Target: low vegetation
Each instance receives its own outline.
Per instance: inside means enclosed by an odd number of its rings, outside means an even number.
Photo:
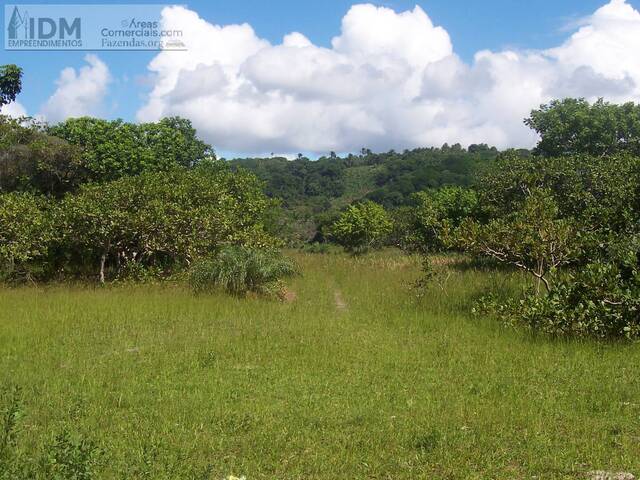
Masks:
[[[61,287],[0,289],[0,345],[0,384],[5,390],[0,410],[11,434],[4,458],[26,474],[7,478],[88,478],[221,479],[231,475],[253,479],[418,478],[511,479],[515,478],[578,479],[591,470],[640,471],[638,436],[640,353],[634,344],[552,341],[518,330],[506,329],[491,320],[469,316],[473,304],[488,290],[514,296],[528,284],[526,273],[493,271],[470,265],[458,257],[436,256],[431,259],[440,273],[419,301],[410,285],[420,274],[420,258],[384,251],[361,257],[290,253],[305,274],[288,281],[297,298],[293,304],[228,296],[221,291],[195,296],[179,285],[113,286],[103,289]],[[57,470],[92,472],[85,477],[49,476],[54,463]]]
[[[329,234],[330,238],[350,252],[357,254],[365,253],[374,248],[382,246],[384,242],[393,229],[393,225],[386,211],[379,205],[370,200],[349,206],[331,226]]]
[[[171,117],[149,125],[80,117],[53,125],[0,116],[0,433],[0,480],[90,480],[94,479],[353,478],[576,479],[592,471],[639,471],[637,341],[640,337],[640,106],[567,99],[541,106],[525,122],[541,135],[536,149],[499,151],[486,145],[454,146],[377,154],[365,148],[357,155],[324,158],[217,160],[212,147],[200,140],[188,120]],[[0,106],[14,100],[21,87],[21,70],[13,65],[0,68]]]
[[[242,247],[225,247],[213,258],[201,260],[191,267],[189,280],[192,289],[197,293],[209,293],[219,288],[233,295],[244,296],[248,293],[253,293],[266,296],[282,296],[285,292],[284,279],[293,276],[297,271],[295,264],[288,258],[282,255],[279,251],[272,249],[268,250]]]

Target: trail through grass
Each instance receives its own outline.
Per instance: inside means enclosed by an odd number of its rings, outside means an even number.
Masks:
[[[0,289],[0,386],[4,386],[0,409],[9,409],[11,386],[19,387],[19,413],[10,455],[37,463],[61,450],[60,434],[67,431],[71,444],[83,438],[95,443],[93,479],[220,479],[232,474],[252,479],[459,479],[582,478],[590,470],[640,472],[640,350],[637,345],[555,341],[505,329],[489,320],[468,317],[470,301],[489,287],[508,289],[521,280],[515,274],[454,270],[418,302],[407,286],[418,276],[418,261],[402,256],[381,254],[356,259],[339,255],[297,255],[305,275],[292,281],[293,301],[282,303],[217,295],[196,297],[180,287],[116,287],[97,290],[59,287]]]

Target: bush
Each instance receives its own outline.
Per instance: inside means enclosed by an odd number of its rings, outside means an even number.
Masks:
[[[400,210],[394,219],[397,242],[403,249],[422,253],[449,250],[451,246],[447,240],[447,233],[453,228],[457,228],[463,221],[475,217],[478,206],[478,200],[476,192],[470,189],[453,186],[433,190],[428,190],[412,195],[415,206],[404,211]]]
[[[341,214],[337,221],[331,226],[331,235],[334,240],[348,251],[354,253],[364,253],[373,248],[380,247],[391,233],[393,226],[391,221],[387,213],[382,206],[370,201],[366,201],[351,206]]]
[[[231,294],[241,296],[251,292],[261,295],[273,296],[281,293],[284,287],[282,280],[295,274],[297,270],[295,264],[276,250],[263,250],[241,247],[228,247],[222,250],[215,257],[197,262],[192,267],[190,273],[190,284],[193,290],[197,293],[209,292],[215,289],[220,288]]]
[[[569,220],[558,218],[558,208],[551,194],[547,190],[533,189],[523,202],[519,210],[485,224],[467,220],[457,229],[453,241],[460,247],[474,256],[484,256],[506,264],[512,265],[529,273],[537,280],[537,291],[540,292],[540,286],[543,282],[548,292],[551,287],[548,275],[571,262],[578,248],[575,244],[576,228]]]
[[[110,270],[122,275],[123,267],[140,269],[132,264],[137,263],[146,269],[154,269],[168,273],[213,254],[226,245],[244,245],[256,247],[273,246],[277,241],[265,231],[264,223],[274,203],[262,193],[260,182],[251,174],[244,172],[231,172],[226,165],[219,162],[209,162],[190,170],[180,169],[164,173],[145,173],[135,177],[125,177],[111,183],[84,185],[78,193],[67,196],[61,204],[64,234],[62,248],[70,256],[69,267],[73,269],[79,265],[93,265],[93,272],[99,273],[102,283]]]
[[[24,277],[31,278],[36,271],[44,269],[48,253],[55,235],[50,206],[44,198],[27,193],[10,193],[0,195],[0,270],[3,277],[8,278]]]
[[[513,299],[507,302],[499,302],[492,298],[484,299],[479,306],[479,310],[493,314],[509,325],[523,325],[533,330],[552,335],[601,338],[617,338],[640,339],[640,277],[637,267],[627,267],[610,263],[595,263],[586,266],[576,273],[568,275],[564,280],[557,282],[553,289],[545,296],[540,296],[532,292],[519,299]]]

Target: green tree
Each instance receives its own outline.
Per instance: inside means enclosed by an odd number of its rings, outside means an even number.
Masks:
[[[0,66],[0,108],[5,105],[14,101],[22,88],[22,69],[14,64],[10,64],[6,65]]]
[[[506,152],[478,181],[479,211],[478,216],[485,221],[505,217],[517,211],[528,196],[537,189],[546,190],[552,196],[558,212],[558,218],[569,220],[576,224],[576,236],[573,240],[581,251],[578,258],[583,264],[602,256],[611,238],[630,235],[637,231],[640,214],[640,157],[623,154],[609,156],[605,159],[584,155],[539,159],[532,157],[523,157],[514,152]]]
[[[570,155],[585,154],[600,157],[625,152],[631,153],[636,155],[640,154],[640,106],[633,103],[618,105],[611,104],[601,99],[592,104],[584,99],[567,98],[563,100],[556,100],[533,111],[525,123],[539,134],[541,138],[535,150],[537,154],[546,157],[556,157]]]
[[[0,191],[8,192],[17,191],[34,191],[58,197],[69,191],[74,189],[85,180],[86,175],[80,163],[79,150],[64,140],[46,134],[39,124],[32,122],[25,124],[18,120],[7,117],[0,117]]]
[[[551,292],[551,285],[547,275],[559,267],[569,264],[573,257],[575,246],[572,241],[575,235],[574,227],[571,222],[558,218],[559,211],[550,192],[543,190],[532,190],[518,210],[503,218],[494,219],[485,225],[472,220],[465,220],[457,232],[457,243],[464,249],[472,254],[490,257],[500,262],[510,264],[531,274],[537,279],[537,291],[540,292],[540,283],[544,284],[547,291]]]
[[[392,231],[393,225],[387,213],[383,207],[371,201],[365,201],[360,203],[352,205],[345,210],[331,227],[331,236],[336,242],[344,247],[348,251],[355,253],[363,253],[372,248],[380,246]]]
[[[99,276],[101,283],[106,280],[108,270],[117,271],[126,266],[153,267],[167,271],[188,265],[196,259],[213,255],[224,245],[242,245],[260,247],[275,245],[275,241],[265,230],[265,222],[274,203],[262,193],[262,185],[253,175],[246,172],[231,172],[227,166],[217,161],[204,163],[193,169],[178,168],[169,172],[149,172],[133,177],[125,177],[109,183],[84,185],[77,194],[67,196],[62,205],[64,251],[68,252],[76,266],[89,265]]]
[[[137,124],[129,123],[119,120],[111,121],[85,117],[71,119],[48,128],[48,133],[60,138],[81,149],[81,165],[87,173],[89,180],[100,182],[114,180],[126,175],[136,175],[148,171],[167,171],[177,166],[190,167],[203,160],[215,156],[210,146],[198,139],[195,131],[188,120],[177,118],[166,118],[157,123]]]
[[[465,219],[476,216],[478,205],[478,199],[475,190],[453,186],[435,190],[430,190],[418,193],[414,195],[415,206],[410,209],[408,217],[404,217],[404,221],[400,221],[396,227],[401,238],[401,245],[410,250],[416,250],[422,252],[435,251],[449,248],[449,235],[452,229],[457,228]]]
[[[54,224],[50,206],[44,198],[28,193],[17,193],[0,194],[0,263],[5,275],[16,273],[30,275],[34,263],[40,262],[40,268],[44,264],[55,236]]]

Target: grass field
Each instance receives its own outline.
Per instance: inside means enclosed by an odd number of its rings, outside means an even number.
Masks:
[[[3,433],[0,429],[0,458],[44,477],[55,478],[140,479],[221,479],[233,474],[251,479],[580,479],[590,470],[640,472],[640,349],[637,345],[558,341],[504,329],[491,320],[469,317],[469,303],[486,288],[511,288],[521,279],[504,273],[452,270],[444,290],[437,286],[418,302],[407,285],[419,275],[417,261],[402,256],[380,254],[357,260],[340,255],[296,255],[304,274],[290,283],[296,298],[290,304],[223,296],[195,297],[180,286],[113,287],[104,289],[57,287],[0,289],[0,377],[5,427],[8,409],[14,412],[16,438],[2,450]]]

